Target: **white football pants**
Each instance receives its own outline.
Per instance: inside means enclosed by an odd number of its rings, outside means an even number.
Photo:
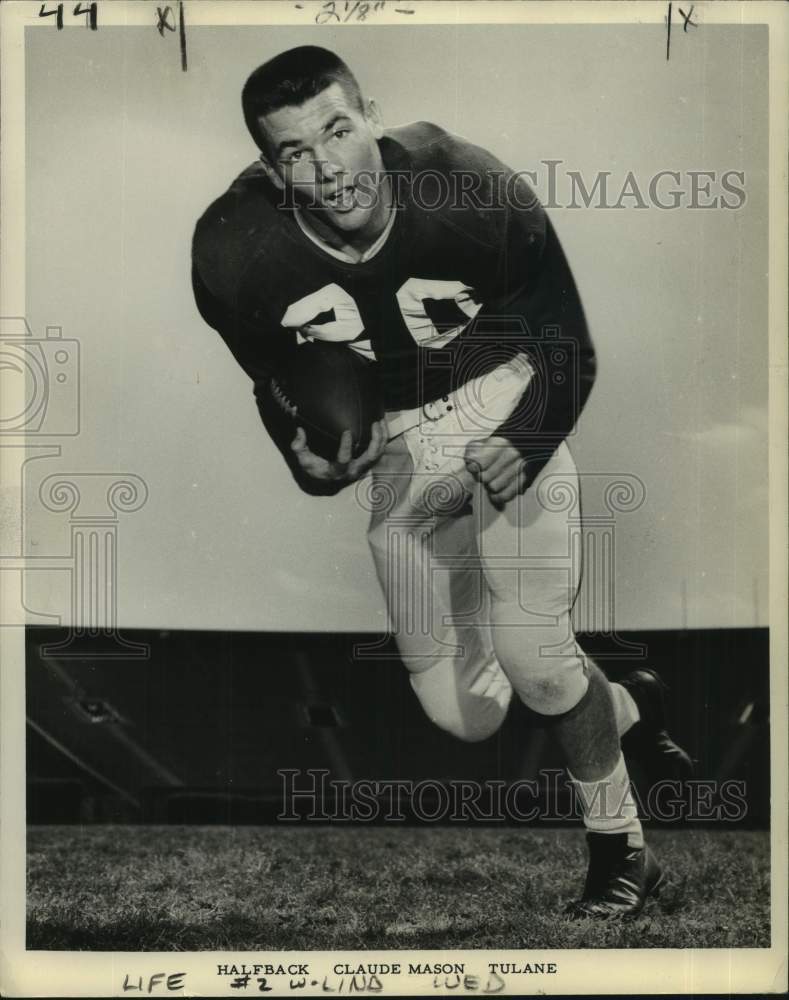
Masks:
[[[568,513],[563,504],[546,502],[546,497],[565,488],[578,492],[577,470],[566,444],[562,443],[529,489],[498,512],[465,466],[464,455],[469,441],[487,438],[517,405],[532,372],[521,357],[461,389],[440,407],[439,415],[392,437],[367,482],[367,504],[372,511],[368,537],[377,572],[386,597],[393,634],[419,700],[433,723],[463,740],[474,741],[489,737],[502,724],[513,691],[535,712],[553,716],[574,708],[588,687],[586,657],[575,641],[570,615],[579,585],[579,569],[571,554]]]

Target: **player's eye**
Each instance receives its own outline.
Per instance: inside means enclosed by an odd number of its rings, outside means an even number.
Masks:
[[[285,160],[286,163],[296,163],[300,162],[304,155],[304,152],[301,150],[296,150],[290,153],[289,153]]]
[[[342,128],[334,131],[334,138],[344,138],[348,133],[349,135],[350,130],[346,128]]]

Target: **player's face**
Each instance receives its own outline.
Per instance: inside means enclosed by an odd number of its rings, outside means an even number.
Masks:
[[[362,112],[351,95],[347,94],[340,83],[334,83],[299,106],[286,106],[261,117],[260,122],[266,137],[266,150],[262,159],[269,169],[269,174],[281,187],[291,189],[298,200],[334,229],[347,234],[357,233],[373,226],[387,209],[379,195],[383,165],[377,141],[383,133],[377,109],[371,100]]]

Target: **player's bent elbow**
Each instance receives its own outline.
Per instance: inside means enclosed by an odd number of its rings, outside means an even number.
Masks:
[[[596,379],[598,372],[598,356],[594,348],[590,348],[587,353],[585,359],[585,373],[592,383]]]
[[[577,371],[580,382],[591,388],[595,381],[598,373],[598,356],[593,346],[590,344],[581,349],[579,356]]]
[[[578,378],[578,385],[579,391],[578,406],[576,416],[579,415],[590,395],[597,379],[598,371],[598,367],[597,356],[594,350],[590,348],[583,356],[579,367]]]

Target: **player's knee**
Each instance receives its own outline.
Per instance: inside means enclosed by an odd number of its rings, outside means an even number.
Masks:
[[[580,662],[564,663],[543,663],[521,674],[516,683],[517,693],[526,706],[538,714],[548,716],[557,716],[569,711],[584,697],[588,686],[588,679]]]
[[[573,636],[568,612],[556,615],[553,623],[540,627],[515,628],[511,627],[494,628],[493,633],[494,645],[500,663],[521,701],[534,712],[548,716],[563,714],[575,706],[585,694],[588,684],[585,659]]]
[[[504,677],[499,684],[489,686],[489,690],[478,693],[467,691],[461,692],[448,686],[438,687],[431,670],[411,675],[410,679],[412,687],[430,721],[443,731],[465,742],[481,742],[497,732],[506,716],[513,691]]]

